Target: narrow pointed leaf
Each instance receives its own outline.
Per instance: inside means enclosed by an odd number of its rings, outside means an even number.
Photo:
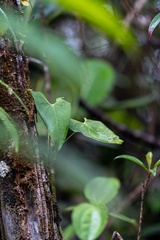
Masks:
[[[32,94],[34,98],[37,110],[40,116],[44,122],[48,130],[48,134],[49,134],[54,143],[55,149],[55,153],[57,153],[60,149],[65,141],[68,130],[70,117],[71,115],[71,108],[70,103],[67,102],[61,98],[58,98],[54,104],[50,104],[45,97],[41,92],[36,92],[32,91]]]
[[[86,198],[92,203],[97,205],[102,204],[106,204],[110,201],[117,195],[120,185],[120,184],[119,180],[115,178],[97,177],[92,180],[85,186],[84,193]]]
[[[149,170],[150,168],[152,163],[153,153],[152,152],[148,152],[146,155],[146,159],[148,166]]]
[[[148,32],[148,39],[151,40],[152,36],[154,30],[160,22],[160,13],[158,13],[152,20],[149,25]]]
[[[152,169],[150,169],[150,171],[155,178],[156,176],[157,168],[160,164],[160,160],[158,160],[154,165]]]
[[[146,167],[143,163],[143,162],[138,159],[138,158],[128,155],[120,155],[115,158],[116,159],[121,159],[119,158],[123,159],[122,158],[133,162],[139,165],[147,171],[148,171]]]
[[[79,132],[83,134],[85,136],[100,142],[116,144],[122,144],[123,141],[100,121],[96,121],[84,118],[84,122],[83,123],[73,119],[70,120],[70,129],[74,132]]]
[[[136,220],[125,216],[121,214],[113,213],[109,213],[109,215],[118,219],[126,222],[131,224],[135,226],[137,226],[137,224]]]
[[[92,240],[97,239],[97,237],[101,234],[105,227],[107,223],[108,219],[108,212],[106,207],[102,205],[98,206],[93,205],[88,203],[82,203],[75,208],[72,214],[72,220],[74,229],[80,240]]]
[[[155,163],[153,168],[158,167],[160,164],[160,160],[159,160]]]

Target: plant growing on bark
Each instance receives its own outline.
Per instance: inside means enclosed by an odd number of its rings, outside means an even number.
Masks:
[[[79,131],[88,136],[101,141],[112,143],[123,143],[120,139],[102,123],[85,119],[84,123],[70,119],[70,104],[62,99],[57,99],[57,102],[53,105],[48,102],[42,94],[32,92],[36,103],[36,108],[30,90],[30,79],[28,65],[28,60],[22,50],[22,40],[17,37],[17,33],[26,23],[23,19],[23,10],[22,5],[32,8],[29,1],[11,1],[0,1],[0,23],[1,27],[0,46],[0,116],[1,126],[5,127],[6,143],[4,147],[1,142],[0,153],[0,169],[1,173],[0,182],[0,196],[1,200],[0,223],[0,236],[2,240],[33,239],[62,239],[59,214],[54,186],[51,186],[48,175],[53,173],[47,173],[39,153],[38,139],[35,121],[36,109],[37,108],[40,115],[48,128],[48,132],[55,145],[55,156],[61,147],[65,139],[69,127],[75,132]],[[54,51],[53,46],[49,49],[46,44],[40,37],[41,32],[34,28],[29,30],[30,37],[34,35],[33,43],[30,39],[28,45],[31,50],[39,51],[39,45],[37,49],[37,43],[40,39],[41,48],[48,50],[48,57],[57,67],[57,74],[62,73],[73,80],[73,71],[61,65],[61,63],[55,60]],[[66,51],[71,56],[71,60],[76,67],[75,74],[79,67],[77,58],[54,36],[50,35],[51,39],[46,43],[52,45],[52,40],[57,43],[62,51]],[[9,11],[14,16],[14,20],[11,25]],[[95,126],[99,126],[98,131]]]
[[[30,78],[29,77],[28,61],[21,48],[21,44],[16,35],[15,31],[11,26],[9,12],[15,15],[14,22],[22,21],[21,24],[24,24],[20,10],[21,4],[19,1],[0,1],[0,24],[1,28],[0,45],[0,73],[1,77],[0,84],[0,113],[1,129],[4,136],[1,140],[0,153],[0,169],[1,173],[0,182],[0,196],[1,200],[0,209],[0,237],[2,240],[21,239],[62,239],[60,227],[60,220],[56,200],[50,189],[50,184],[48,180],[47,174],[43,164],[43,159],[40,159],[35,122],[35,107],[33,99],[30,92],[28,92]],[[3,131],[3,126],[7,130]]]

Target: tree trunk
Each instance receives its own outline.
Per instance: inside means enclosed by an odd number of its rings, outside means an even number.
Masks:
[[[37,135],[35,124],[35,106],[30,92],[29,91],[29,76],[28,63],[27,59],[22,52],[15,48],[15,44],[9,31],[8,31],[2,36],[0,36],[0,79],[5,83],[12,88],[12,91],[1,84],[0,87],[0,106],[13,118],[17,125],[19,133],[20,143],[19,152],[15,153],[13,148],[11,142],[0,145],[0,164],[2,170],[2,164],[6,166],[5,174],[0,173],[0,240],[11,240],[26,239],[36,240],[53,239],[57,240],[62,239],[60,228],[60,221],[57,204],[55,197],[55,193],[52,193],[49,181],[49,176],[45,169],[42,161],[40,160]],[[4,11],[9,10],[14,13],[18,14],[19,1],[4,0],[0,2],[0,6]],[[13,91],[18,95],[21,100],[20,102],[13,92]]]

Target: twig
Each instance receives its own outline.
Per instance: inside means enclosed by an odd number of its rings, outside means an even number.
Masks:
[[[120,0],[120,2],[123,8],[126,12],[130,12],[132,8],[131,3],[127,0]]]
[[[115,210],[116,213],[122,212],[121,211],[129,206],[139,197],[142,190],[143,185],[142,183],[138,185],[127,197],[122,203],[120,207]],[[149,183],[150,185],[151,183],[154,179],[153,177],[152,179],[150,175],[150,178],[146,185],[148,188]],[[155,175],[159,176],[160,174],[160,168],[157,170],[157,174]],[[146,187],[145,188],[146,190]]]
[[[137,0],[134,4],[133,8],[128,12],[124,20],[124,24],[128,27],[129,27],[135,16],[137,14],[140,12],[144,5],[147,1],[148,0]]]
[[[139,223],[138,227],[137,240],[140,240],[141,236],[141,232],[143,217],[143,211],[144,197],[144,190],[145,186],[144,188],[144,181],[143,183],[141,197],[141,203],[140,210]]]
[[[123,240],[123,239],[119,233],[115,231],[114,230],[111,240],[113,240],[117,237],[119,240]]]

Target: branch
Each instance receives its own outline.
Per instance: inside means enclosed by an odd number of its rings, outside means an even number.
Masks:
[[[140,12],[144,5],[147,1],[148,0],[137,0],[134,4],[133,8],[128,12],[124,20],[125,25],[128,27],[129,27],[135,16],[137,14]]]
[[[111,240],[113,240],[117,237],[119,240],[123,240],[123,239],[119,233],[115,231],[114,230]]]
[[[143,211],[144,199],[145,193],[149,184],[150,180],[151,174],[148,174],[148,178],[145,184],[144,182],[143,182],[141,194],[141,202],[140,211],[139,222],[138,229],[137,240],[140,240],[141,236],[141,232],[143,217]]]

